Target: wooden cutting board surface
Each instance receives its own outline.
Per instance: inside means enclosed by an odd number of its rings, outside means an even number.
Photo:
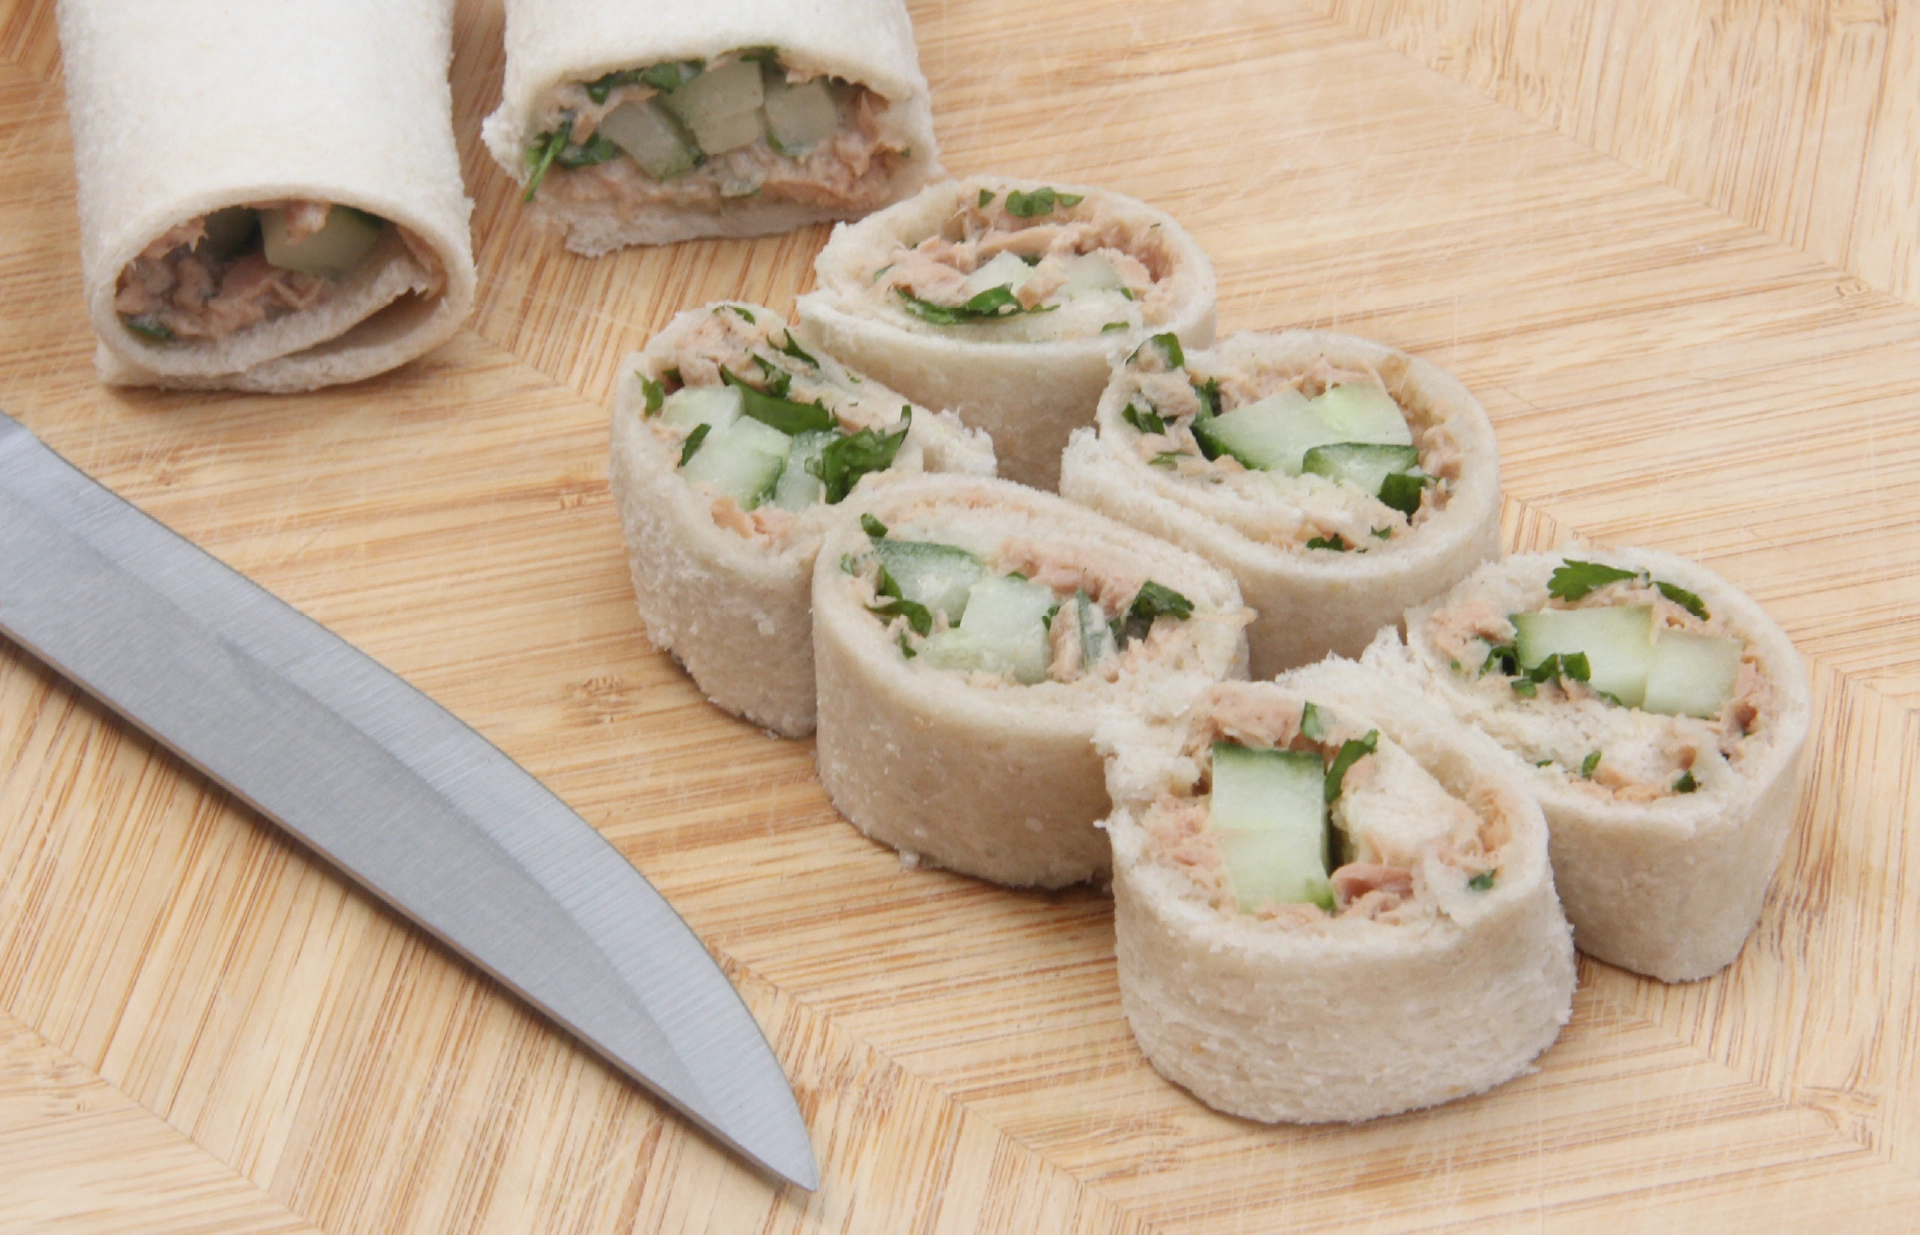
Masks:
[[[1920,5],[1759,0],[1324,0],[917,0],[913,7],[948,167],[1106,184],[1168,208],[1214,255],[1223,331],[1315,324],[1370,335],[1431,357],[1482,395],[1501,433],[1510,546],[1550,545],[1575,535],[1696,555],[1758,597],[1813,664],[1818,748],[1792,844],[1745,954],[1722,976],[1672,988],[1583,961],[1573,1021],[1533,1074],[1476,1100],[1353,1128],[1268,1128],[1214,1114],[1159,1078],[1136,1051],[1118,1007],[1108,901],[1091,890],[1024,895],[901,864],[835,817],[810,773],[811,744],[775,740],[712,709],[641,634],[604,476],[607,398],[620,360],[679,309],[727,296],[791,307],[825,231],[579,259],[532,226],[476,138],[502,74],[498,2],[461,5],[453,77],[483,288],[470,328],[426,361],[356,388],[281,398],[111,392],[95,382],[79,287],[71,157],[49,1],[0,3],[0,403],[80,466],[408,677],[522,762],[606,834],[681,909],[743,991],[797,1086],[826,1178],[817,1195],[771,1187],[212,787],[13,650],[0,650],[0,1232],[683,1232],[1910,1231],[1920,1228],[1920,845],[1911,843],[1920,694]]]

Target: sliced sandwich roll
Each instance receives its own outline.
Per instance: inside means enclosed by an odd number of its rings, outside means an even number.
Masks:
[[[616,392],[610,470],[641,614],[653,643],[677,657],[716,705],[785,736],[805,736],[815,725],[810,599],[813,562],[833,513],[854,491],[893,476],[932,470],[991,477],[994,465],[991,442],[948,415],[914,407],[898,394],[800,345],[779,315],[764,307],[726,302],[682,313],[629,360]]]
[[[1192,550],[1234,573],[1258,618],[1249,632],[1253,676],[1260,679],[1332,654],[1357,657],[1381,626],[1398,620],[1404,609],[1442,592],[1498,551],[1499,477],[1494,429],[1479,402],[1454,379],[1426,362],[1375,342],[1336,333],[1235,334],[1210,351],[1194,351],[1158,335],[1117,361],[1101,400],[1095,429],[1076,432],[1063,460],[1062,495]]]
[[[400,365],[446,340],[469,313],[475,285],[465,198],[449,115],[450,10],[437,0],[347,0],[235,6],[207,0],[67,0],[59,6],[61,44],[75,147],[84,291],[102,378],[112,384],[293,391],[358,380]]]
[[[1573,948],[1554,890],[1542,812],[1488,742],[1412,692],[1350,661],[1329,660],[1266,683],[1221,683],[1173,724],[1116,717],[1100,731],[1114,809],[1105,826],[1113,839],[1117,972],[1126,1016],[1145,1054],[1160,1072],[1218,1110],[1269,1122],[1358,1121],[1440,1103],[1486,1090],[1527,1070],[1569,1018],[1574,979]]]
[[[818,288],[797,303],[801,325],[827,349],[930,406],[946,407],[993,435],[1003,477],[1052,490],[1069,431],[1090,422],[1109,373],[1110,352],[1131,348],[1149,334],[1166,332],[1197,348],[1214,338],[1216,287],[1211,265],[1199,246],[1170,216],[1130,198],[1097,188],[980,176],[936,185],[855,225],[838,227],[815,263]]]
[[[1107,840],[1094,826],[1108,808],[1100,760],[1090,742],[1100,717],[1113,706],[1172,713],[1212,680],[1244,675],[1244,611],[1231,578],[1196,557],[1048,495],[1005,481],[926,475],[872,490],[830,531],[814,569],[814,637],[820,711],[817,750],[819,777],[837,808],[864,833],[909,857],[1008,885],[1052,887],[1102,877],[1110,867]]]
[[[749,236],[786,231],[809,223],[859,217],[941,176],[928,93],[903,0],[841,0],[829,5],[746,0],[635,4],[625,0],[508,0],[506,36],[507,64],[502,102],[481,130],[490,153],[520,185],[536,213],[566,228],[568,248],[592,257],[631,244],[663,244],[703,236]]]
[[[1542,803],[1550,824],[1555,875],[1580,949],[1599,959],[1670,982],[1706,977],[1734,960],[1755,923],[1796,812],[1800,764],[1812,712],[1806,669],[1787,636],[1751,599],[1698,563],[1648,549],[1519,555],[1483,567],[1443,597],[1407,613],[1405,637],[1384,630],[1365,659],[1418,686],[1455,716],[1493,737]]]

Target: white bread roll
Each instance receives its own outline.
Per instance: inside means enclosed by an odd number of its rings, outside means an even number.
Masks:
[[[233,5],[207,0],[61,0],[59,23],[78,181],[84,290],[102,379],[115,384],[292,392],[358,380],[402,364],[446,340],[468,315],[475,285],[465,196],[449,116],[450,5],[444,0],[294,0],[268,5]],[[218,337],[152,341],[131,331],[115,303],[124,271],[171,232],[226,207],[292,201],[351,206],[391,222],[378,246],[349,273],[327,280],[320,299]]]
[[[1059,484],[1060,454],[1072,429],[1091,422],[1115,350],[1128,350],[1149,334],[1171,331],[1190,347],[1205,347],[1214,336],[1216,285],[1209,259],[1184,229],[1167,214],[1125,196],[1097,188],[986,176],[931,186],[911,199],[835,232],[815,262],[817,290],[798,299],[800,329],[826,349],[930,406],[951,408],[967,423],[992,434],[1003,477],[1050,491]],[[1120,252],[1142,268],[1128,267],[1131,299],[1081,294],[1049,311],[947,325],[926,322],[903,307],[896,280],[915,276],[908,260],[921,264],[920,278],[955,284],[937,297],[941,304],[965,303],[972,290],[925,267],[936,258],[960,274],[977,270],[1003,249],[1017,254],[1070,256],[1102,249]],[[1014,215],[1008,203],[1050,188],[1057,199],[1042,214]]]
[[[1556,900],[1542,814],[1490,743],[1412,693],[1351,662],[1331,660],[1270,682],[1217,686],[1177,725],[1118,718],[1100,732],[1115,810],[1105,825],[1113,839],[1117,966],[1124,1010],[1141,1048],[1159,1071],[1217,1109],[1257,1120],[1307,1123],[1365,1120],[1476,1094],[1522,1073],[1569,1018],[1575,970],[1569,932]],[[1223,899],[1207,862],[1219,855],[1205,831],[1175,841],[1168,827],[1181,810],[1205,823],[1211,741],[1286,745],[1298,728],[1305,701],[1332,715],[1335,740],[1377,729],[1377,752],[1351,765],[1332,818],[1356,856],[1347,872],[1370,872],[1376,832],[1398,836],[1398,893],[1370,889],[1351,901],[1343,891],[1337,917],[1314,905],[1268,906],[1257,915]]]
[[[534,199],[535,213],[566,228],[568,248],[591,257],[631,244],[665,244],[702,236],[750,236],[787,231],[810,223],[850,218],[906,196],[942,175],[926,79],[921,72],[909,18],[903,0],[709,0],[688,4],[636,4],[622,0],[508,0],[505,42],[507,58],[502,101],[481,130],[494,159],[522,186],[531,179],[530,148],[564,110],[576,116],[576,137],[618,96],[595,105],[576,88],[613,73],[678,62],[713,62],[741,51],[771,48],[788,71],[829,77],[868,91],[867,132],[822,144],[796,159],[781,159],[765,141],[711,159],[696,170],[659,182],[624,155],[595,168],[551,168]],[[862,110],[843,98],[842,116]]]
[[[1249,633],[1252,675],[1259,680],[1328,655],[1358,656],[1381,625],[1396,621],[1406,608],[1443,591],[1498,551],[1500,491],[1495,433],[1482,406],[1460,383],[1431,364],[1375,342],[1336,333],[1234,334],[1209,352],[1186,352],[1184,369],[1167,369],[1156,349],[1147,348],[1115,366],[1100,403],[1096,431],[1076,432],[1063,460],[1062,495],[1192,550],[1232,572],[1258,617]],[[1403,412],[1425,471],[1441,477],[1411,520],[1352,487],[1323,477],[1241,469],[1230,458],[1211,463],[1197,456],[1190,427],[1199,405],[1192,386],[1218,381],[1228,412],[1302,382],[1316,392],[1328,374],[1376,375]],[[1125,415],[1144,394],[1156,399],[1170,435],[1142,433]],[[1192,458],[1176,467],[1154,466],[1152,460],[1183,448]],[[1347,552],[1306,546],[1337,537]],[[1391,529],[1390,538],[1378,539],[1375,528]]]
[[[1365,660],[1417,686],[1459,718],[1491,735],[1543,805],[1550,825],[1555,876],[1580,949],[1601,960],[1669,982],[1706,978],[1734,960],[1755,923],[1796,813],[1801,761],[1812,712],[1806,669],[1788,637],[1752,600],[1703,565],[1644,548],[1519,555],[1483,567],[1443,597],[1406,614],[1406,642],[1394,630],[1383,630]],[[1662,715],[1610,702],[1582,688],[1541,684],[1532,698],[1517,695],[1503,672],[1478,672],[1489,643],[1479,632],[1505,635],[1507,614],[1625,602],[1651,604],[1658,624],[1739,639],[1745,646],[1739,687],[1721,714],[1711,720]],[[1642,581],[1623,581],[1597,589],[1578,602],[1553,602],[1548,593],[1553,572],[1569,559],[1636,572],[1697,595],[1711,617],[1703,622]],[[1675,793],[1683,771],[1697,788]],[[1580,769],[1595,752],[1599,757],[1585,775]]]
[[[876,382],[862,380],[822,353],[804,359],[779,349],[793,344],[784,321],[769,309],[748,305],[714,305],[681,313],[628,362],[617,386],[612,427],[611,477],[640,611],[652,642],[677,658],[714,704],[787,737],[803,737],[814,728],[814,679],[810,592],[814,558],[836,506],[817,501],[794,515],[764,507],[752,516],[697,490],[677,471],[688,429],[666,427],[658,414],[650,416],[644,381],[667,382],[672,371],[693,387],[718,384],[716,366],[729,362],[758,377],[762,370],[743,358],[755,354],[790,377],[792,398],[821,402],[838,415],[845,430],[869,425],[894,433],[907,400]],[[948,415],[914,408],[911,427],[887,471],[867,474],[861,487],[925,469],[992,476],[992,444]]]
[[[820,708],[817,753],[820,778],[836,807],[864,833],[910,857],[1007,885],[1053,887],[1103,877],[1110,867],[1107,842],[1094,826],[1108,809],[1101,764],[1090,740],[1101,715],[1119,703],[1153,713],[1175,711],[1208,682],[1244,673],[1244,609],[1231,578],[1197,558],[1048,495],[1005,481],[927,475],[874,489],[829,531],[814,573],[815,653]],[[1081,578],[1109,616],[1125,610],[1147,580],[1175,590],[1192,603],[1192,617],[1184,622],[1162,617],[1093,674],[1021,685],[988,674],[933,667],[930,654],[904,656],[905,621],[874,616],[874,593],[858,570],[875,544],[855,513],[878,519],[892,539],[956,545],[978,555],[1002,574],[1009,566],[1068,597]],[[1048,638],[1057,640],[1069,627],[1056,613]]]

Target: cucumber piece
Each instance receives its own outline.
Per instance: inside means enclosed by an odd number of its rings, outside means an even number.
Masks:
[[[364,259],[378,241],[385,224],[382,218],[335,204],[318,232],[297,241],[289,239],[286,212],[276,209],[261,210],[260,215],[265,259],[270,265],[322,277],[337,277],[350,271]]]
[[[656,180],[670,179],[692,170],[698,163],[699,151],[673,116],[655,100],[624,103],[607,114],[596,129],[633,158],[650,177]]]
[[[737,61],[703,72],[687,84],[660,97],[665,107],[689,129],[702,152],[714,156],[759,140],[763,131],[762,106],[765,98],[760,67],[753,61]]]
[[[1006,287],[1017,293],[1032,276],[1032,269],[1019,257],[1009,252],[1003,252],[977,268],[967,279],[963,287],[962,296],[967,299],[999,287]]]
[[[1347,442],[1314,447],[1303,455],[1302,471],[1355,486],[1370,495],[1379,496],[1388,475],[1406,472],[1418,464],[1418,453],[1415,447]]]
[[[680,471],[688,483],[709,483],[717,494],[732,496],[743,510],[753,510],[773,495],[786,464],[793,439],[751,419],[742,418],[729,425],[713,430]]]
[[[838,108],[827,79],[819,76],[798,85],[788,84],[783,71],[769,63],[763,78],[764,110],[770,143],[779,154],[798,157],[814,146],[835,136],[842,127]]]
[[[1042,585],[1011,577],[995,576],[982,579],[970,588],[964,618],[959,628],[928,637],[919,653],[937,668],[975,669],[1004,673],[1023,685],[1045,681],[1052,654],[1045,619],[1056,603],[1052,590]]]
[[[1209,822],[1241,910],[1252,913],[1265,903],[1314,903],[1330,911],[1334,903],[1329,879],[1330,839],[1325,798],[1325,771],[1318,753],[1246,747],[1231,743],[1214,743]]]
[[[689,430],[700,424],[709,424],[716,431],[728,426],[741,417],[743,404],[742,396],[737,389],[726,386],[684,387],[665,398],[660,415],[662,422],[676,428]]]
[[[1320,419],[1304,396],[1290,387],[1257,401],[1205,420],[1196,420],[1192,431],[1217,454],[1228,454],[1248,468],[1299,475],[1305,453],[1314,447],[1352,440],[1349,435]]]
[[[1117,643],[1112,629],[1101,610],[1084,591],[1077,591],[1074,598],[1082,667],[1089,667],[1108,657],[1118,654]]]
[[[1655,638],[1642,707],[1648,712],[1709,718],[1717,716],[1731,698],[1739,676],[1744,645],[1739,639],[1664,628]]]
[[[1312,401],[1314,411],[1325,422],[1342,431],[1342,441],[1392,445],[1412,445],[1411,431],[1399,406],[1382,386],[1371,383],[1350,383],[1329,388]]]
[[[986,567],[979,557],[961,548],[940,543],[892,540],[875,541],[874,551],[905,599],[945,614],[950,623],[958,624],[967,610],[970,589],[986,576]]]
[[[1081,254],[1068,260],[1063,281],[1055,295],[1065,298],[1097,291],[1117,291],[1125,288],[1125,281],[1111,263],[1097,254]]]
[[[214,211],[203,218],[206,234],[196,249],[207,251],[209,255],[223,260],[234,257],[247,247],[260,230],[259,212],[248,206],[235,206]]]
[[[825,486],[818,476],[807,469],[809,462],[817,463],[827,448],[843,435],[834,430],[811,430],[792,437],[791,449],[772,500],[774,505],[782,509],[798,512],[819,501],[825,496]]]
[[[1522,668],[1531,670],[1552,654],[1585,653],[1590,667],[1589,685],[1629,706],[1640,707],[1644,699],[1653,652],[1653,611],[1647,604],[1513,614],[1510,618],[1516,629],[1515,651]]]

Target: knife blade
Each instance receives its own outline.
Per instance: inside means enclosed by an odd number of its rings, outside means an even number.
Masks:
[[[393,908],[473,962],[711,1135],[777,1175],[812,1191],[819,1179],[806,1127],[783,1072],[745,1004],[689,927],[619,852],[544,786],[466,725],[366,655],[146,515],[63,460],[14,419],[0,412],[0,631],[333,863]]]

